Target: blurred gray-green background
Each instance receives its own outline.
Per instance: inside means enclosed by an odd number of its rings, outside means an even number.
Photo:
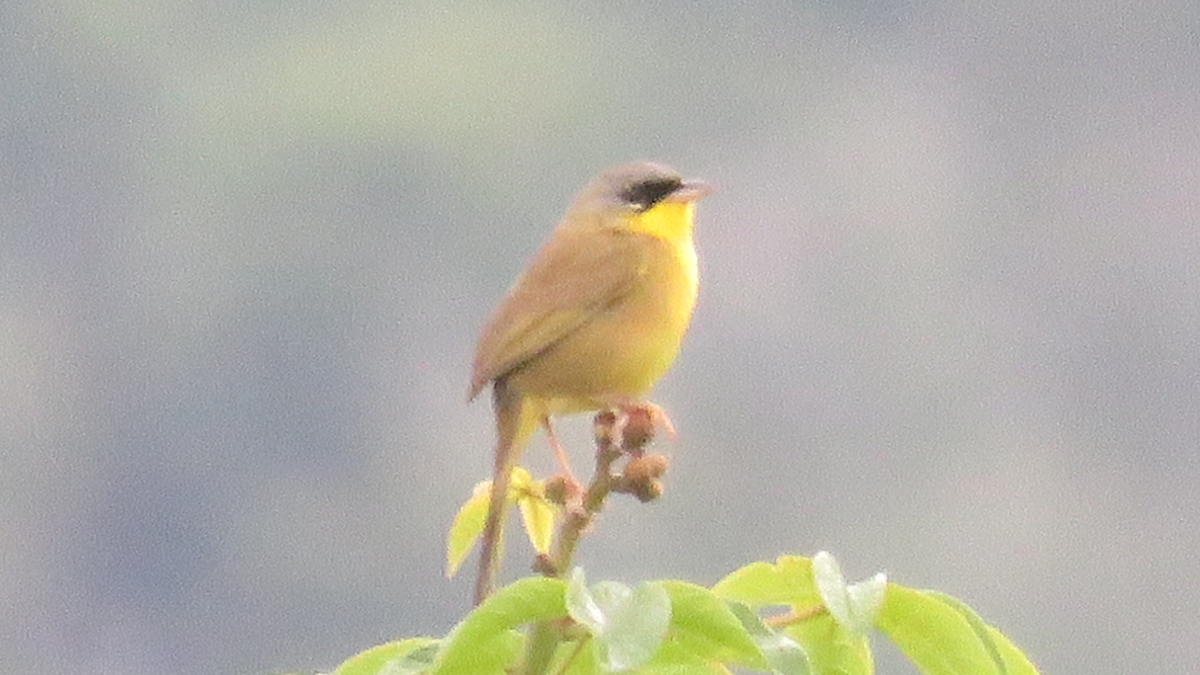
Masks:
[[[603,165],[653,157],[722,188],[702,203],[697,231],[705,285],[684,353],[655,394],[679,427],[666,496],[653,507],[614,503],[580,558],[594,580],[678,576],[709,584],[746,561],[830,549],[854,579],[883,570],[898,582],[959,595],[1025,647],[1046,674],[1176,673],[1200,664],[1200,4],[1187,0],[962,3],[927,1],[472,3],[8,0],[0,11],[0,671],[7,673],[236,674],[331,667],[350,653],[397,636],[444,633],[469,606],[470,578],[443,579],[442,538],[458,505],[490,468],[489,405],[463,402],[476,329],[577,188]],[[587,420],[565,425],[578,464],[587,463]],[[904,673],[898,654],[883,646],[881,670]],[[548,467],[545,444],[535,439],[528,461]]]

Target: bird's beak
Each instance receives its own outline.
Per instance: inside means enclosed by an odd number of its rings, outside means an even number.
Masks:
[[[664,198],[663,201],[678,202],[684,203],[693,202],[715,191],[715,187],[705,182],[697,180],[687,180],[677,189]]]

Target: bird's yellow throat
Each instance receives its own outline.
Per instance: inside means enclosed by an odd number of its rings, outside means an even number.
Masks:
[[[695,208],[695,202],[682,203],[669,201],[658,203],[646,211],[633,217],[630,224],[630,229],[660,237],[676,244],[690,242],[691,238]]]
[[[695,299],[695,289],[699,279],[698,261],[692,238],[695,203],[690,201],[685,203],[668,201],[659,203],[648,210],[633,217],[629,226],[632,231],[646,233],[664,240],[669,243],[681,266],[686,288],[690,288],[690,299],[679,298],[680,307],[690,316],[691,306]]]

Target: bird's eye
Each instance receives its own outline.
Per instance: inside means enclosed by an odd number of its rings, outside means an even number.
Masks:
[[[630,183],[622,190],[622,198],[624,202],[632,206],[639,211],[645,211],[682,186],[682,181],[678,178],[654,178]]]

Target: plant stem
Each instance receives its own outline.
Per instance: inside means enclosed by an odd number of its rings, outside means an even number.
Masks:
[[[610,439],[600,438],[597,445],[595,473],[579,504],[570,504],[566,507],[564,518],[554,539],[549,557],[555,577],[563,578],[570,568],[576,548],[583,533],[588,528],[596,514],[602,509],[604,501],[611,490],[613,479],[611,471],[612,464],[621,457],[621,452],[614,447]]]
[[[546,671],[558,645],[559,639],[556,631],[550,621],[541,621],[534,625],[527,640],[524,661],[516,672],[528,675],[542,675]]]
[[[827,608],[822,604],[819,604],[798,610],[793,610],[780,615],[771,616],[763,619],[764,624],[774,628],[778,628],[802,622],[820,615],[827,612]]]
[[[612,418],[601,418],[612,413],[600,413],[596,419],[596,464],[594,474],[579,503],[568,503],[564,509],[565,514],[556,534],[549,556],[548,574],[557,578],[563,578],[569,570],[581,536],[601,509],[613,483],[612,466],[623,454],[614,439]],[[533,626],[527,640],[524,662],[517,672],[523,675],[542,675],[546,672],[560,641],[559,632],[551,621],[542,621]]]

